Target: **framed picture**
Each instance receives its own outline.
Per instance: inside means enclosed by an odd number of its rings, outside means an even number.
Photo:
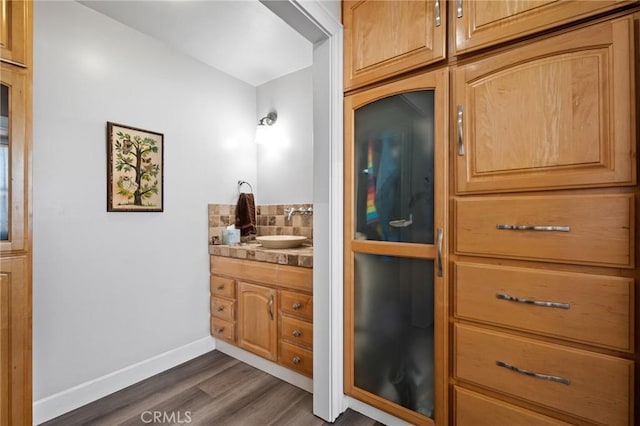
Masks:
[[[107,212],[163,212],[163,177],[164,173],[163,156],[163,134],[114,123],[107,121]]]

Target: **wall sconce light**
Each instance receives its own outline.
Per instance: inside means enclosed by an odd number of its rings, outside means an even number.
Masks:
[[[273,126],[277,119],[277,112],[269,112],[265,117],[261,118],[258,122],[256,133],[255,142],[257,144],[268,144],[273,137],[272,137],[271,133],[273,133],[272,129],[269,128]]]

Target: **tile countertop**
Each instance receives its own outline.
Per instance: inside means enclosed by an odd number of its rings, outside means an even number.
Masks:
[[[287,249],[267,249],[256,243],[241,243],[243,244],[233,246],[225,245],[209,245],[209,254],[212,255],[272,263],[309,268],[313,268],[313,246],[305,244],[297,248]]]

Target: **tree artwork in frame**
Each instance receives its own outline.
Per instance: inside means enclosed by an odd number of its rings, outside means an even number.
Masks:
[[[114,123],[107,121],[107,212],[163,212],[163,134]]]

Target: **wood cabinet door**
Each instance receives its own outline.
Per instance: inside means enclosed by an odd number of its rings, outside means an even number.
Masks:
[[[30,51],[31,35],[29,23],[31,18],[31,1],[0,0],[0,58],[4,61],[20,65],[27,65],[28,56],[26,52]]]
[[[385,0],[366,0],[362,1],[343,1],[344,43],[344,87],[348,90],[444,59],[445,53],[446,15],[447,0]]]
[[[277,360],[277,290],[244,282],[238,282],[238,314],[237,331],[238,345],[242,348],[268,359]]]
[[[635,144],[636,121],[633,92],[634,67],[633,58],[633,22],[631,17],[624,17],[548,38],[458,67],[454,71],[452,124],[456,157],[456,193],[498,192],[580,187],[633,185],[636,181]]]
[[[17,256],[0,258],[0,425],[26,425],[31,423],[31,303],[30,280],[29,276],[30,266],[28,256]]]
[[[575,21],[633,3],[636,0],[560,0],[456,0],[453,15],[455,19],[455,47],[456,53],[464,53],[494,45]]]

